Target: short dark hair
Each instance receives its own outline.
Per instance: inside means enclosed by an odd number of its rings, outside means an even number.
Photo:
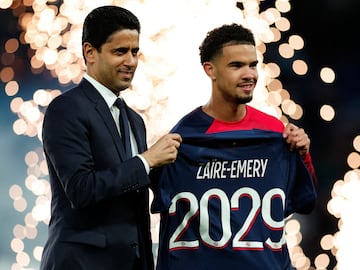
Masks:
[[[233,23],[234,24],[226,24],[212,30],[208,32],[206,37],[203,41],[199,48],[200,52],[200,60],[202,65],[205,62],[210,61],[219,53],[220,53],[224,45],[235,44],[246,44],[255,45],[255,40],[253,34],[249,29],[245,28],[241,25]]]
[[[90,43],[94,47],[99,51],[101,47],[114,32],[125,29],[136,30],[140,33],[140,23],[137,17],[133,13],[126,9],[118,6],[101,6],[91,11],[86,17],[83,25],[82,40],[82,45],[86,42]]]

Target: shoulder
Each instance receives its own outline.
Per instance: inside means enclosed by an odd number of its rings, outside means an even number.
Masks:
[[[86,93],[89,89],[85,88],[80,84],[66,90],[52,100],[46,109],[44,115],[44,122],[55,121],[67,121],[75,123],[75,119],[82,118],[84,119],[87,118],[92,108],[95,108],[95,103],[91,101],[88,97]]]
[[[50,117],[50,115],[56,115],[60,116],[65,117],[68,115],[73,114],[74,115],[76,111],[80,109],[80,104],[79,99],[75,98],[76,95],[74,95],[74,89],[72,89],[64,92],[52,100],[46,109],[45,113],[45,117]]]
[[[214,119],[207,115],[203,112],[201,107],[197,107],[192,111],[182,117],[172,129],[171,131],[174,132],[181,133],[179,134],[195,132],[199,133],[204,132],[204,134],[214,120]]]
[[[248,121],[252,122],[257,123],[258,127],[254,127],[256,128],[273,131],[280,132],[284,131],[284,126],[283,122],[274,116],[264,112],[251,106],[247,105],[246,107],[247,111],[247,116]]]
[[[79,84],[72,87],[66,90],[61,94],[52,100],[47,109],[53,109],[57,108],[58,109],[64,108],[66,110],[74,110],[81,109],[85,105],[94,103],[101,99],[101,96],[91,84],[87,80],[83,79]]]
[[[246,109],[248,114],[255,115],[256,117],[256,115],[267,118],[274,119],[276,121],[280,121],[279,119],[272,115],[249,105],[246,105]]]

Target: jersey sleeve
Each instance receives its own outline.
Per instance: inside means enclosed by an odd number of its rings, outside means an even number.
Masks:
[[[163,167],[154,169],[149,174],[151,181],[151,188],[154,194],[154,198],[151,204],[151,213],[160,213],[167,210],[171,202],[170,193],[171,187],[170,182],[173,177],[171,177],[171,171],[168,167],[172,165],[168,165]]]
[[[286,202],[285,217],[293,213],[308,214],[312,211],[315,205],[316,199],[316,191],[314,186],[313,179],[308,169],[300,155],[296,152],[293,153],[293,155],[289,161],[289,180],[287,190],[288,197]]]

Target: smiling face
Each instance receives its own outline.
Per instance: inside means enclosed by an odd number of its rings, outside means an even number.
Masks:
[[[138,64],[139,40],[139,31],[124,29],[113,33],[101,47],[98,51],[89,43],[84,43],[83,47],[84,55],[86,59],[87,67],[87,73],[92,77],[118,95],[120,91],[127,89],[130,85]]]
[[[231,44],[224,46],[219,54],[215,56],[211,62],[204,63],[204,68],[208,76],[212,79],[213,95],[214,101],[222,103],[230,103],[234,105],[244,104],[251,101],[256,83],[258,79],[257,64],[258,63],[255,46],[247,44]]]

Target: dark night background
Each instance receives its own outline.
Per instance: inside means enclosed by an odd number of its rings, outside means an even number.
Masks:
[[[350,169],[347,164],[347,157],[354,149],[352,144],[355,137],[360,134],[360,90],[355,81],[359,75],[359,65],[360,55],[358,51],[357,35],[359,31],[354,26],[358,24],[360,1],[350,0],[300,0],[291,2],[292,8],[290,12],[283,15],[291,21],[291,29],[282,35],[285,41],[289,35],[298,34],[305,40],[305,48],[296,52],[294,57],[288,60],[281,58],[276,49],[276,45],[270,46],[265,56],[265,62],[275,62],[279,64],[282,72],[279,78],[285,88],[290,92],[292,99],[304,109],[304,117],[295,123],[305,129],[312,141],[311,147],[312,157],[317,173],[319,185],[319,197],[317,207],[311,215],[302,217],[307,228],[303,236],[302,246],[306,255],[313,261],[316,256],[324,252],[320,246],[320,238],[327,234],[333,234],[338,230],[336,218],[329,214],[326,207],[329,200],[333,183],[339,179],[343,179],[345,173]],[[0,98],[0,193],[0,270],[2,265],[6,265],[2,260],[9,257],[11,262],[15,262],[15,255],[10,249],[10,242],[13,238],[12,230],[15,224],[23,224],[23,214],[16,212],[13,208],[11,199],[8,194],[9,187],[13,184],[23,182],[26,175],[26,166],[24,162],[24,157],[27,152],[39,147],[38,139],[13,135],[12,124],[18,117],[10,111],[9,106],[13,97],[8,97],[3,90],[5,84],[1,83]],[[44,87],[64,90],[69,86],[61,86],[46,71],[36,75],[32,74],[27,60],[29,49],[26,45],[22,45],[16,53],[17,60],[15,62],[18,71],[15,76],[20,85],[20,90],[17,96],[21,96],[24,100],[32,99],[33,90]],[[1,40],[0,54],[4,53],[4,42],[10,38],[18,38],[20,33],[17,23],[17,17],[12,15],[12,10],[0,10],[0,36]],[[291,70],[291,64],[294,58],[303,59],[309,66],[308,73],[304,76],[298,76]],[[319,74],[322,67],[330,67],[336,72],[336,78],[333,84],[327,84],[322,82]],[[333,105],[335,112],[335,117],[332,121],[327,122],[320,118],[319,111],[323,104]],[[261,1],[261,10],[274,5],[274,1]],[[332,257],[332,263],[328,269],[332,269],[336,263]],[[45,236],[38,236],[43,240]],[[4,67],[2,63],[0,69]]]
[[[343,1],[329,0],[311,1],[292,1],[293,6],[287,17],[291,22],[291,29],[288,34],[298,34],[305,39],[305,47],[300,52],[299,58],[305,60],[309,66],[309,70],[305,77],[295,76],[291,70],[282,74],[279,79],[283,82],[284,88],[289,90],[293,99],[304,108],[304,117],[297,123],[305,129],[312,141],[311,146],[312,158],[316,168],[319,185],[319,194],[317,207],[311,215],[305,218],[309,224],[310,229],[304,237],[302,246],[305,254],[309,255],[312,260],[320,253],[324,252],[320,246],[321,237],[327,234],[334,234],[338,229],[338,220],[327,212],[327,203],[331,197],[331,190],[334,182],[339,179],[343,179],[345,173],[350,170],[347,164],[347,156],[354,151],[353,142],[354,138],[360,134],[360,90],[355,81],[360,71],[359,66],[360,55],[358,49],[357,35],[359,31],[355,27],[358,21],[360,2],[348,0]],[[333,84],[326,84],[320,80],[320,71],[322,67],[331,67],[335,72],[336,78]],[[329,104],[335,108],[335,116],[332,121],[327,122],[320,118],[319,111],[323,104]],[[331,266],[327,269],[334,269],[334,257]],[[267,56],[272,59],[275,55]]]

